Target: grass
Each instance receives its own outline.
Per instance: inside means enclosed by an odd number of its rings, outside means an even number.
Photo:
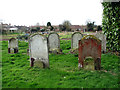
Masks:
[[[19,41],[19,53],[13,54],[8,54],[8,42],[6,41],[2,41],[2,87],[5,88],[117,88],[119,87],[118,76],[119,72],[118,70],[118,66],[120,66],[120,64],[118,64],[119,57],[110,53],[104,54],[102,54],[101,63],[102,70],[101,71],[89,70],[83,70],[85,69],[78,70],[78,56],[74,54],[68,54],[69,50],[70,52],[71,45],[71,41],[69,40],[61,40],[60,43],[61,46],[60,47],[63,51],[64,54],[55,55],[53,54],[49,54],[50,68],[51,69],[42,69],[34,67],[32,69],[30,66],[29,56],[27,54],[28,43],[27,42]]]
[[[72,34],[69,34],[65,35],[60,35],[60,39],[69,38],[71,38]]]
[[[9,34],[5,35],[4,33],[4,35],[0,35],[1,36],[0,39],[6,39],[15,38],[19,35],[23,35],[21,34],[16,33],[14,34]]]

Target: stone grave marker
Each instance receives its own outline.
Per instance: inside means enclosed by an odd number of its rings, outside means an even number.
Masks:
[[[84,61],[86,57],[92,56],[91,57],[93,58],[94,62],[94,69],[96,70],[100,70],[101,64],[101,40],[97,39],[95,36],[91,35],[87,35],[85,36],[80,40],[79,41],[79,46],[78,53],[79,51],[78,61],[79,59],[78,64],[78,68],[81,69],[79,68],[84,68],[85,61]]]
[[[101,40],[102,42],[102,52],[105,53],[106,51],[106,38],[105,34],[104,34],[101,32],[97,32],[95,36]]]
[[[69,52],[74,53],[78,52],[78,45],[79,39],[80,41],[83,36],[80,32],[76,32],[72,34],[71,43],[71,51]]]
[[[59,35],[56,33],[50,33],[48,36],[48,40],[49,52],[56,54],[58,54],[62,52],[60,48],[60,42]]]
[[[12,38],[8,40],[8,53],[18,53],[18,41],[14,38]]]
[[[41,34],[37,33],[30,35],[29,40],[29,49],[30,61],[31,67],[35,66],[36,67],[45,68],[49,68],[49,62],[48,49],[47,38]]]

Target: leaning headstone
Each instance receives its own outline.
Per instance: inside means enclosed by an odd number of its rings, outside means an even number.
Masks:
[[[69,52],[73,53],[77,53],[78,51],[78,45],[79,39],[80,41],[83,36],[80,32],[76,32],[72,34],[71,43],[71,51]]]
[[[50,33],[48,36],[48,40],[49,52],[56,54],[60,54],[62,52],[60,48],[60,42],[59,35],[56,33]]]
[[[18,53],[18,41],[14,38],[12,38],[8,40],[8,53]]]
[[[100,70],[101,64],[101,40],[97,39],[95,36],[91,35],[87,35],[85,36],[80,40],[79,41],[79,46],[78,53],[79,51],[79,56],[77,57],[79,57],[78,61],[79,59],[78,64],[78,68],[81,69],[79,68],[84,68],[84,62],[85,58],[91,56],[93,58],[94,62],[94,69],[96,70]]]
[[[101,40],[102,42],[102,52],[105,53],[106,51],[106,38],[105,34],[104,34],[101,32],[97,32],[95,36]]]
[[[37,33],[30,35],[29,40],[29,49],[30,61],[31,67],[36,66],[34,67],[47,68],[49,67],[49,62],[48,49],[47,38],[44,36],[38,33]]]

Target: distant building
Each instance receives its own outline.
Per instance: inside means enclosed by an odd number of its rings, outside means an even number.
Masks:
[[[53,26],[55,31],[58,32],[56,31],[60,31],[59,25],[51,25]]]
[[[71,30],[72,31],[81,31],[82,27],[79,25],[72,25],[70,26]]]
[[[11,24],[5,24],[1,23],[0,26],[0,32],[3,33],[17,33],[15,32],[20,33],[24,32],[29,31],[29,27],[25,26],[15,26],[17,25],[12,26]]]
[[[9,24],[5,24],[1,23],[0,26],[0,33],[4,33],[2,34],[7,33],[9,32],[10,25]]]
[[[88,28],[87,27],[86,25],[72,25],[70,27],[72,32],[73,31],[77,31],[86,32],[84,31]]]
[[[83,33],[87,31],[87,25],[81,25],[82,29],[81,32],[83,32]]]
[[[37,29],[39,27],[40,29],[44,29],[45,26],[30,26],[29,28],[32,29]]]
[[[30,29],[31,34],[32,33],[39,32],[43,29],[45,29],[45,26],[40,26],[36,25],[38,26],[31,26],[29,27]]]
[[[87,27],[86,25],[72,25],[70,27],[72,32],[73,31],[77,31],[86,32],[84,31],[88,28]],[[29,27],[32,34],[33,31],[33,33],[38,31],[39,30],[35,30],[39,27],[41,32],[42,29],[46,29],[44,30],[48,31],[50,30],[45,27],[47,26],[31,26]],[[52,25],[54,29],[52,30],[55,31],[60,31],[60,26],[58,25]]]
[[[9,27],[9,32],[18,32],[18,28],[16,27],[11,27],[10,29]]]
[[[18,32],[21,33],[25,32],[24,33],[31,31],[30,30],[30,28],[26,26],[14,26],[18,28]]]

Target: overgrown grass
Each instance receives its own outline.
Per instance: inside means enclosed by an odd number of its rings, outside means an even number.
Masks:
[[[60,35],[60,39],[67,38],[71,38],[72,35],[70,34],[68,35]]]
[[[60,39],[63,39],[63,38],[71,38],[72,35],[72,33],[70,32],[68,33],[67,31],[66,34],[65,33],[63,34],[58,35],[60,36]],[[64,35],[65,34],[65,35]]]
[[[68,53],[70,51],[71,47],[71,40],[61,40],[60,43],[60,47],[63,51],[63,53]]]
[[[36,67],[31,68],[30,65],[29,57],[27,54],[28,43],[26,42],[19,41],[19,53],[13,54],[8,54],[8,42],[6,41],[2,41],[2,84],[3,88],[118,88],[119,83],[118,80],[118,75],[119,71],[118,70],[118,66],[120,66],[118,63],[119,58],[116,56],[109,53],[107,54],[102,54],[101,65],[102,69],[101,71],[89,70],[83,70],[85,69],[78,70],[78,57],[74,54],[68,54],[68,53],[70,50],[71,45],[71,41],[69,40],[61,40],[60,44],[64,54],[55,55],[53,54],[49,54],[50,68],[51,69],[46,69],[34,68]]]
[[[19,35],[23,35],[21,34],[16,33],[12,34],[8,34],[4,35],[5,34],[1,35],[1,38],[0,39],[6,39],[15,38]]]

